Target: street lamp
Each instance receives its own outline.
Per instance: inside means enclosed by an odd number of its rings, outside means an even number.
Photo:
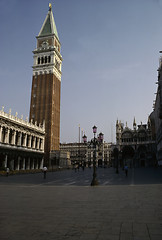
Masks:
[[[96,137],[97,129],[98,128],[94,125],[92,129],[93,129],[94,137],[91,141],[91,142],[93,146],[94,151],[93,152],[93,178],[91,184],[91,186],[95,186],[99,184],[98,183],[96,171],[96,146],[102,143],[103,141],[103,135],[104,134],[100,133],[98,139]]]
[[[87,141],[87,136],[84,134],[82,138],[83,138],[83,142],[86,143]]]
[[[84,166],[86,166],[86,157],[87,145],[86,147],[87,143],[86,145],[87,141],[87,136],[84,134],[82,138],[83,140],[83,142],[85,146],[84,156],[83,169],[84,171]]]
[[[91,186],[95,186],[99,184],[98,183],[96,171],[96,147],[101,145],[103,142],[103,135],[105,134],[101,133],[98,135],[98,139],[97,137],[96,139],[97,127],[94,125],[92,129],[93,129],[94,138],[91,141],[89,145],[89,146],[93,147],[93,180],[92,178]],[[84,134],[83,138],[83,142],[86,143],[87,143],[87,136]]]

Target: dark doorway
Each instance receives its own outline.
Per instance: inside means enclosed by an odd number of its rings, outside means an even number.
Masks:
[[[99,159],[98,162],[98,166],[101,167],[102,167],[102,159]]]
[[[141,167],[145,167],[145,160],[141,160]]]

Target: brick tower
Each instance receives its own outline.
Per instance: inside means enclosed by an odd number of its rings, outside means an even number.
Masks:
[[[45,120],[45,133],[46,131],[45,140],[45,159],[47,163],[51,152],[59,150],[60,136],[60,102],[61,80],[61,73],[62,57],[60,53],[60,43],[54,19],[51,4],[49,4],[49,10],[38,36],[37,37],[37,48],[33,51],[34,57],[32,85],[31,95],[30,112],[30,121],[33,121],[36,125],[42,124]]]

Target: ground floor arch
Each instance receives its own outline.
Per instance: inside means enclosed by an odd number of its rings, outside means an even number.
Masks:
[[[134,149],[132,146],[125,146],[122,148],[121,155],[121,164],[122,166],[127,165],[130,167],[132,167],[134,163],[135,150]]]

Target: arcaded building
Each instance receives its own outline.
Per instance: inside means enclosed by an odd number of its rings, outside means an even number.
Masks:
[[[25,170],[38,169],[42,169],[44,164],[44,147],[45,129],[44,125],[39,124],[39,126],[22,118],[18,118],[17,114],[16,112],[15,116],[11,114],[11,109],[8,113],[4,112],[3,106],[1,111],[0,109],[0,170],[4,170],[8,167],[11,170]]]
[[[48,166],[49,162],[50,153],[55,151],[59,151],[60,137],[60,105],[61,83],[61,73],[62,57],[60,51],[61,46],[58,35],[52,11],[51,4],[49,10],[39,33],[37,37],[37,44],[36,48],[33,52],[34,56],[32,86],[31,94],[30,113],[30,121],[36,124],[42,124],[45,120],[45,159]]]

